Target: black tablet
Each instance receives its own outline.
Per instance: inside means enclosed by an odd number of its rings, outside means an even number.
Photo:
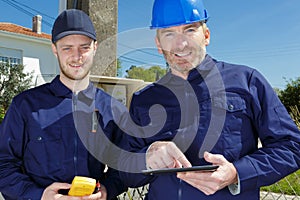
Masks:
[[[142,173],[146,174],[150,174],[150,175],[154,174],[169,173],[185,172],[192,171],[214,171],[220,166],[214,165],[203,165],[201,166],[196,166],[184,168],[168,168],[154,169],[142,170]]]

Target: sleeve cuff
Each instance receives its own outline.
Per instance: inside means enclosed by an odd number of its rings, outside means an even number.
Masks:
[[[232,195],[236,195],[240,194],[241,189],[240,188],[240,180],[238,175],[238,183],[232,184],[228,186],[228,188],[230,192]]]

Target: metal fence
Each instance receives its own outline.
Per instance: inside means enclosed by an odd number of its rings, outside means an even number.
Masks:
[[[280,192],[275,193],[270,190],[272,189],[264,188],[265,189],[260,191],[260,199],[263,200],[300,200],[300,193],[299,189],[300,183],[300,178],[299,176],[296,172],[291,175],[295,176],[292,183],[288,178],[284,178],[280,181],[282,182],[286,182],[285,186],[286,185],[288,185],[288,187],[282,186],[278,182],[273,185],[277,187],[278,189],[279,187]],[[143,200],[148,190],[148,185],[138,188],[131,188],[126,192],[118,196],[118,200]]]
[[[261,190],[260,197],[261,200],[300,200],[300,180],[299,171],[288,176],[292,178],[290,178],[286,177],[274,184],[270,187],[264,187],[264,191]],[[276,188],[277,192],[276,193],[272,192],[272,187]]]

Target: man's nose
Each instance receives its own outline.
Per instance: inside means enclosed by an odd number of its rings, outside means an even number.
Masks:
[[[185,49],[186,46],[188,46],[188,41],[185,35],[181,34],[177,34],[176,36],[175,43],[176,47],[175,48],[179,50],[181,50]]]
[[[73,53],[73,57],[76,61],[77,62],[82,62],[82,57],[83,59],[82,53],[80,49],[76,49]]]

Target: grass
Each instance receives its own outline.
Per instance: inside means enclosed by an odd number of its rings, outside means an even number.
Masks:
[[[265,191],[277,193],[281,193],[289,195],[296,195],[300,196],[300,170],[299,170],[294,173],[284,178],[272,185],[263,187],[260,189],[263,191]]]

